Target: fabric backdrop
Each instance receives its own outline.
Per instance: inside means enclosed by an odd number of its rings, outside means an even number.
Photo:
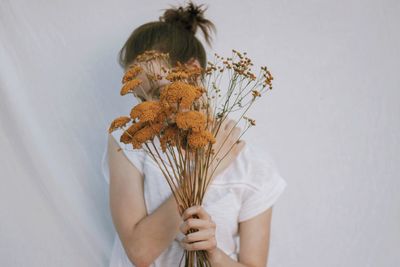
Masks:
[[[376,266],[391,267],[400,266],[400,196],[399,162],[400,100],[400,30],[400,2],[395,0],[365,1],[352,0],[326,1],[226,1],[195,2],[209,5],[205,15],[216,24],[218,31],[211,48],[206,46],[210,57],[216,52],[229,57],[231,48],[246,51],[255,63],[269,66],[275,78],[274,87],[251,112],[258,125],[248,133],[248,139],[271,154],[289,185],[274,209],[269,266],[299,267]],[[144,1],[0,0],[0,160],[0,266],[106,266],[115,234],[108,207],[108,189],[101,173],[101,160],[107,136],[106,129],[113,118],[129,112],[133,99],[119,95],[122,70],[117,63],[117,53],[133,29],[143,23],[158,19],[164,8],[183,1]]]

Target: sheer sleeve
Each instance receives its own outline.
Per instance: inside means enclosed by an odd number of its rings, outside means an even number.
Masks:
[[[287,183],[281,176],[275,164],[270,160],[268,160],[264,157],[257,156],[251,152],[254,150],[248,149],[249,156],[244,164],[248,164],[246,182],[244,185],[241,200],[241,204],[238,221],[241,222],[252,218],[270,208],[275,203],[286,187]]]
[[[118,144],[121,149],[121,151],[138,170],[143,176],[144,168],[144,163],[146,155],[144,150],[142,149],[134,149],[131,145],[120,142],[120,137],[123,132],[123,130],[118,129],[111,133],[111,135]],[[102,170],[103,176],[107,183],[109,183],[110,179],[109,180],[110,173],[108,159],[108,148],[107,141],[106,143],[102,159]]]

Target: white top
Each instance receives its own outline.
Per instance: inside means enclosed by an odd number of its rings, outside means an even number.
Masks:
[[[249,219],[263,212],[273,205],[284,190],[287,184],[273,164],[265,156],[255,155],[253,148],[247,143],[235,160],[220,174],[213,178],[204,196],[203,203],[204,208],[216,224],[216,234],[217,246],[233,259],[237,261],[239,250],[239,244],[238,223]],[[119,144],[125,154],[144,176],[144,197],[148,214],[150,214],[160,206],[172,193],[166,180],[151,157],[141,150],[134,149],[129,145],[120,142],[120,137],[123,131],[119,129],[111,134]],[[180,232],[170,245],[153,263],[150,267],[165,267],[178,266],[184,251],[179,241],[185,236]],[[136,265],[131,263],[127,256],[117,233],[116,233],[110,260],[110,267],[131,267]],[[104,177],[109,184],[109,170],[107,158],[107,146],[106,145],[102,165]]]

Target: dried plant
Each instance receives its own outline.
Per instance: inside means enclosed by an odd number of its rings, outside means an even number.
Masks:
[[[121,96],[130,94],[138,98],[141,102],[132,108],[129,116],[122,116],[113,120],[108,130],[110,134],[118,128],[125,130],[119,139],[122,143],[131,144],[134,149],[142,149],[154,160],[166,179],[176,201],[181,215],[188,208],[194,205],[201,205],[206,191],[220,162],[225,158],[235,143],[221,156],[221,149],[225,143],[227,136],[220,144],[216,144],[216,138],[222,125],[227,118],[233,114],[239,113],[235,126],[240,122],[244,122],[243,132],[236,140],[236,144],[246,131],[255,124],[255,120],[250,118],[246,114],[252,105],[268,90],[272,89],[272,82],[273,78],[266,66],[261,67],[258,76],[251,71],[253,64],[246,54],[232,49],[232,56],[225,58],[215,53],[214,62],[208,62],[205,69],[193,64],[183,64],[178,62],[176,66],[170,66],[168,53],[163,53],[153,50],[148,50],[138,56],[125,72],[122,81]],[[207,253],[203,251],[185,251],[185,266],[205,266],[210,266]],[[226,88],[219,87],[224,80],[229,84]],[[143,83],[148,82],[149,90],[145,90]],[[155,71],[155,62],[162,73]],[[196,231],[196,229],[190,229],[189,233]],[[163,80],[168,82],[163,84]]]

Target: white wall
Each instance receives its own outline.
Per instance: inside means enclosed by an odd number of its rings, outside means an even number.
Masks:
[[[286,191],[275,206],[269,266],[300,267],[374,266],[393,267],[400,266],[400,256],[396,255],[400,246],[400,181],[399,177],[400,85],[400,30],[400,2],[392,0],[370,1],[199,1],[209,6],[206,16],[215,22],[218,30],[210,55],[215,51],[227,56],[232,48],[247,52],[256,64],[267,64],[274,75],[274,88],[252,112],[257,121],[257,128],[252,129],[248,136],[271,154],[288,183]],[[132,30],[143,23],[158,19],[163,9],[183,1],[87,1],[1,0],[0,5],[0,164],[1,171],[0,202],[0,266],[106,266],[111,247],[114,230],[108,210],[107,187],[101,174],[100,163],[106,139],[106,129],[113,118],[127,112],[133,103],[131,99],[119,96],[121,71],[116,61],[117,52]]]

